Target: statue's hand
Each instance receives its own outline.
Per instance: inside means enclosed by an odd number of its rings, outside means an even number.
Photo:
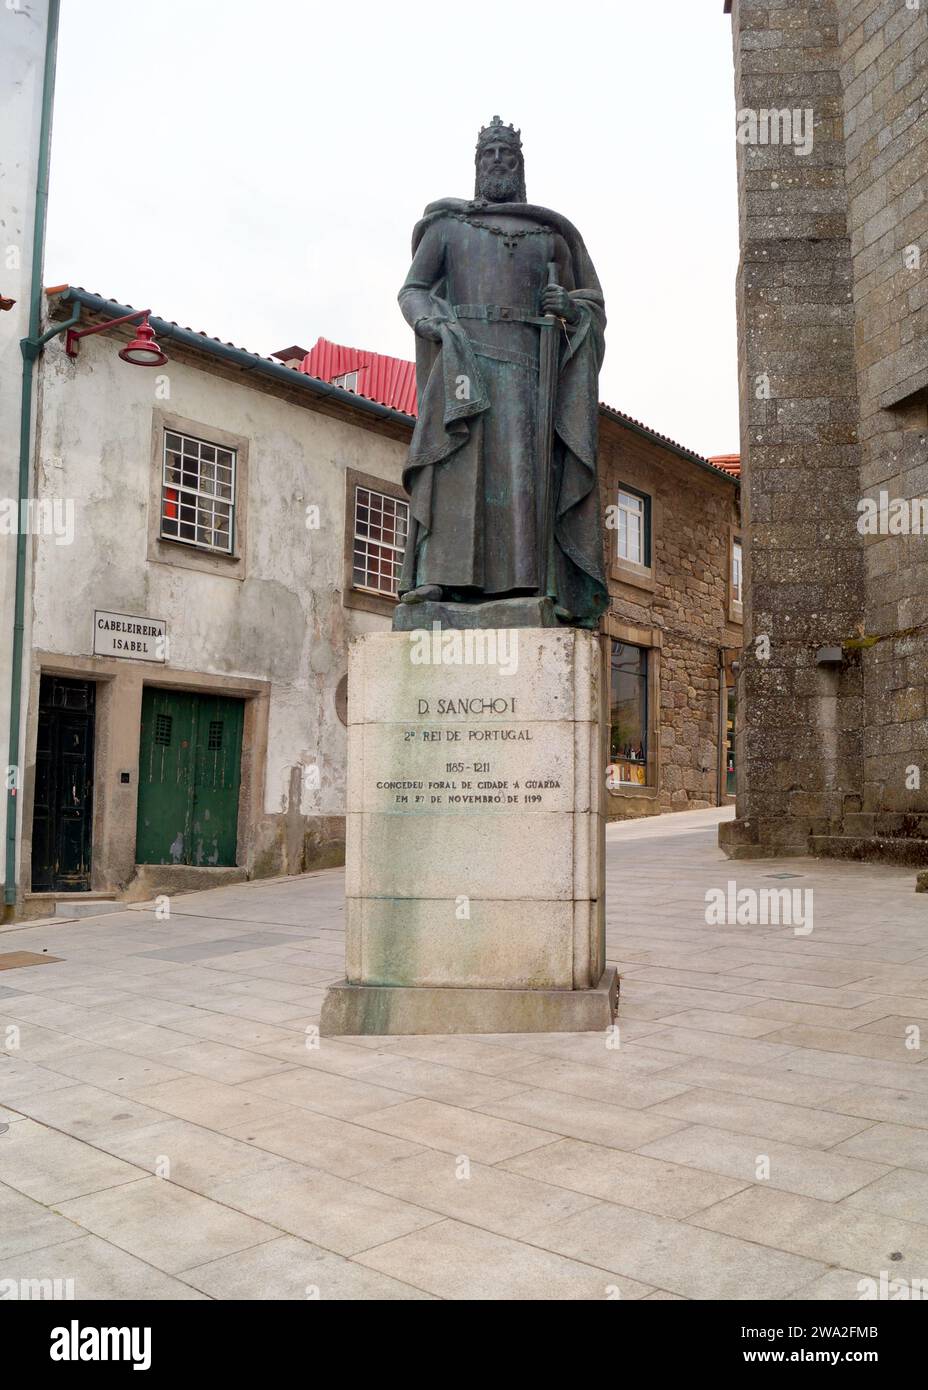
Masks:
[[[417,335],[435,342],[441,342],[440,327],[444,320],[437,317],[424,316],[415,321],[414,331]]]
[[[542,296],[542,312],[546,314],[552,314],[571,324],[577,324],[581,317],[580,312],[565,289],[558,285],[549,285],[544,290]]]

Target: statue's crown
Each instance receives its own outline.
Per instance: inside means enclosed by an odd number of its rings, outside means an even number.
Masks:
[[[521,150],[521,130],[515,130],[512,124],[504,125],[500,116],[494,115],[489,126],[481,127],[478,137],[477,149],[492,141],[503,141],[517,150]]]

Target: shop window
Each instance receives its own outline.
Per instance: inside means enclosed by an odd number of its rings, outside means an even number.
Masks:
[[[611,677],[610,761],[609,786],[647,785],[648,675],[649,649],[618,641],[612,641]]]

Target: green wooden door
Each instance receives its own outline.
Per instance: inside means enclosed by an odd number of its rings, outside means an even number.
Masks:
[[[190,863],[203,866],[235,865],[244,703],[240,700],[201,696],[196,698],[196,733],[194,743],[194,791],[191,820],[192,830]]]
[[[140,754],[136,863],[226,866],[236,864],[237,827],[243,717],[243,701],[146,687],[143,694]]]
[[[140,745],[139,788],[136,857],[137,863],[190,863],[187,855],[190,839],[189,815],[193,792],[193,696],[145,686],[143,693]]]

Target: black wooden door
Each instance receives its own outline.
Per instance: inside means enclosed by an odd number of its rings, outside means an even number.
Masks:
[[[41,676],[32,841],[32,891],[90,891],[91,867],[95,683],[45,675]]]

